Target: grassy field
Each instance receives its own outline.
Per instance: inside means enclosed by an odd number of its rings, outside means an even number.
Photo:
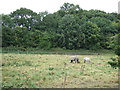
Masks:
[[[113,54],[103,54],[97,55],[95,54],[91,55],[79,54],[75,55],[80,59],[80,63],[70,63],[70,57],[74,55],[70,54],[66,55],[58,54],[28,54],[10,53],[3,53],[2,56],[2,78],[3,82],[2,83],[2,87],[6,88],[10,87],[8,88],[109,88],[118,87],[118,69],[114,69],[106,62],[110,61],[110,58],[116,55]],[[84,57],[90,57],[93,64],[84,63],[83,60]]]

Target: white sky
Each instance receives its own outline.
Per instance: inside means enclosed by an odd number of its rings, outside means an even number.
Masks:
[[[60,9],[60,5],[61,6],[66,2],[71,3],[76,5],[77,4],[83,9],[88,10],[92,9],[96,9],[111,13],[112,12],[118,12],[118,3],[120,0],[1,0],[0,3],[0,14],[9,14],[17,9],[18,9],[22,7],[33,10],[33,11],[38,13],[46,10],[47,11],[50,13],[52,13],[57,11]]]

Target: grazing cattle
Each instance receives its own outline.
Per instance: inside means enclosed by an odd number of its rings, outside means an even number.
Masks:
[[[73,62],[77,63],[80,63],[79,58],[75,57],[77,56],[72,56],[70,60],[72,64]]]
[[[83,59],[85,64],[85,62],[91,63],[90,60],[90,58],[86,57]]]

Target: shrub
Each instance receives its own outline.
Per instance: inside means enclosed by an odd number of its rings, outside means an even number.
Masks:
[[[108,64],[109,64],[114,68],[116,69],[117,67],[120,68],[120,57],[114,57],[116,58],[111,58],[112,61],[109,61]]]

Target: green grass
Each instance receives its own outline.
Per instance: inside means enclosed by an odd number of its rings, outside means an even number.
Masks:
[[[81,60],[79,64],[72,63],[71,64],[69,60],[73,53],[64,55],[62,54],[29,54],[9,53],[3,53],[2,56],[2,71],[3,78],[2,87],[7,88],[62,88],[64,84],[66,88],[108,88],[118,87],[118,67],[117,69],[113,69],[107,62],[111,60],[110,58],[116,55],[110,53],[108,54],[102,54],[102,53],[99,55],[93,54],[85,55],[83,51],[82,53],[84,54],[78,54],[78,50],[77,53],[75,51],[73,54],[76,54],[77,57]],[[83,63],[83,58],[86,57],[86,56],[91,58],[91,60],[93,64]],[[81,67],[84,65],[85,67],[83,71]],[[69,51],[65,51],[63,52],[69,53]],[[65,82],[65,77],[66,77],[66,81]],[[66,62],[66,66],[65,68],[65,64]]]
[[[77,50],[64,50],[60,48],[53,48],[49,50],[42,50],[38,48],[26,48],[18,47],[20,48],[12,47],[8,47],[6,48],[2,48],[2,52],[1,50],[0,53],[11,53],[15,54],[13,53],[18,54],[57,54],[66,55],[64,54],[69,55],[67,54],[72,55],[90,55],[105,54],[113,54],[113,51],[111,50],[101,50],[103,49],[97,50],[87,50],[83,49]]]

